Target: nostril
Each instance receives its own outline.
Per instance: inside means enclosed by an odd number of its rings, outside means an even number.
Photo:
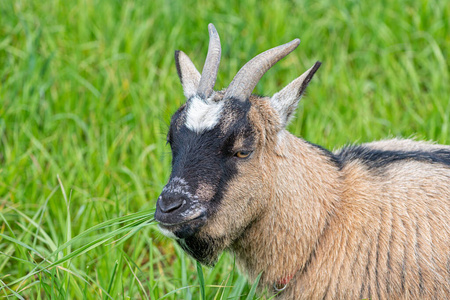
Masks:
[[[169,213],[174,211],[181,207],[185,202],[184,198],[178,195],[162,195],[158,202],[160,210],[165,213]]]

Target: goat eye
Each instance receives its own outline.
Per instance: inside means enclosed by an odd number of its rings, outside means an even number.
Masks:
[[[249,157],[252,152],[250,151],[239,151],[235,153],[235,156],[239,158],[245,158]]]

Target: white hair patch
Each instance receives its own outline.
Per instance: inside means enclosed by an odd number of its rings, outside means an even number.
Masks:
[[[164,228],[158,224],[158,227],[161,233],[165,236],[169,238],[176,239],[178,239],[178,237],[171,231]]]
[[[192,97],[188,105],[188,109],[186,117],[186,126],[190,129],[197,133],[202,133],[203,131],[212,129],[219,122],[223,106],[222,102],[205,101],[197,97]]]

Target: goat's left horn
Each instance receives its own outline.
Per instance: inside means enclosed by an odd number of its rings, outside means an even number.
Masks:
[[[210,38],[207,56],[202,72],[197,93],[201,98],[205,100],[211,96],[216,81],[221,55],[221,50],[220,39],[217,31],[213,24],[209,23],[208,28]]]
[[[261,78],[273,65],[293,51],[299,45],[300,41],[299,39],[294,39],[293,41],[268,50],[258,55],[243,66],[235,76],[226,91],[223,99],[234,98],[242,101],[246,101]]]

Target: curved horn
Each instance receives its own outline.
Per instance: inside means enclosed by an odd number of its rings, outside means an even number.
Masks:
[[[210,38],[207,56],[203,69],[197,93],[201,98],[206,100],[212,94],[214,86],[216,81],[221,54],[221,50],[220,39],[216,29],[213,24],[209,23],[208,28]]]
[[[231,98],[235,98],[242,101],[246,101],[261,78],[273,65],[293,51],[299,45],[300,41],[299,39],[294,39],[293,41],[268,50],[258,55],[243,66],[235,76],[226,91],[223,99]]]

